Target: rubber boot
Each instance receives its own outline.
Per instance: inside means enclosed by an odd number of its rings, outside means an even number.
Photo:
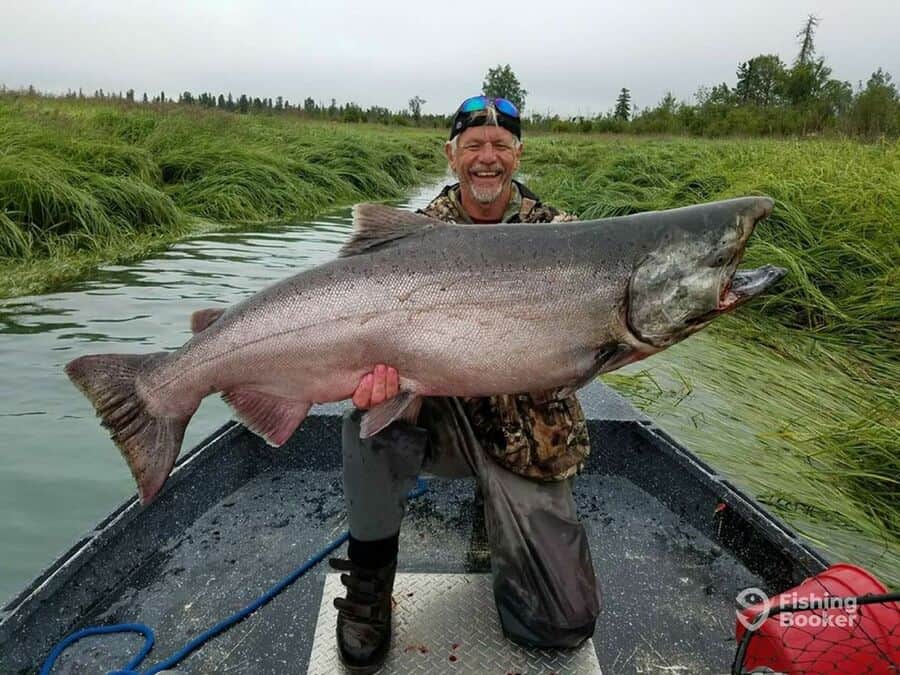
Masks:
[[[343,573],[340,580],[347,589],[347,598],[335,598],[333,603],[338,612],[336,632],[339,655],[342,662],[351,673],[369,675],[379,670],[387,658],[391,642],[392,592],[397,563],[396,558],[386,566],[376,569],[365,568],[349,560],[330,559],[330,567]]]

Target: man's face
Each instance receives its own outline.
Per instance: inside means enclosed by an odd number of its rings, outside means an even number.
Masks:
[[[454,154],[452,145],[448,143],[445,149],[450,166],[459,179],[461,189],[467,190],[478,203],[488,205],[496,201],[510,184],[513,176],[518,167],[522,150],[522,146],[511,132],[502,127],[488,124],[482,126],[470,127],[457,137],[457,148]]]

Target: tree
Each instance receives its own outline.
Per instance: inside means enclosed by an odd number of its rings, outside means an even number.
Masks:
[[[644,132],[665,133],[678,133],[680,121],[678,115],[682,107],[671,92],[666,92],[658,104],[653,109],[645,109],[642,113],[633,115],[631,129],[638,133]]]
[[[307,97],[304,101],[303,105],[303,109],[305,113],[311,115],[315,113],[317,108],[315,101],[312,97]]]
[[[807,18],[805,25],[797,35],[800,40],[801,48],[794,65],[806,65],[812,61],[815,53],[814,38],[815,29],[822,19],[811,14]]]
[[[721,107],[734,105],[735,97],[734,93],[725,82],[710,88],[704,85],[700,86],[695,94],[695,98],[701,107]]]
[[[859,93],[853,106],[853,119],[857,131],[870,136],[886,133],[897,132],[900,125],[900,97],[890,74],[878,68],[868,80],[866,88]]]
[[[421,118],[421,108],[427,101],[417,95],[410,99],[408,105],[411,114],[415,122],[418,124]]]
[[[830,77],[831,69],[824,64],[824,58],[815,59],[815,47],[814,42],[815,30],[821,20],[814,15],[809,15],[801,31],[797,33],[800,45],[800,50],[795,60],[793,68],[786,72],[783,85],[785,96],[792,105],[806,105],[816,98],[824,85]]]
[[[739,64],[737,72],[737,82],[734,92],[739,102],[745,105],[749,104],[761,106],[774,105],[778,99],[778,94],[785,77],[785,65],[778,56],[773,54],[766,54],[754,57],[746,62]]]
[[[820,109],[826,116],[831,117],[842,116],[851,108],[853,96],[851,84],[846,81],[842,81],[835,79],[830,79],[825,82],[820,91],[818,96]]]
[[[631,95],[629,90],[623,87],[617,97],[615,109],[613,115],[614,118],[627,121],[631,118]]]
[[[282,96],[277,96],[274,108],[279,111],[283,110],[284,108],[284,100]]]
[[[826,83],[830,79],[831,69],[824,62],[823,58],[804,63],[798,63],[785,74],[783,85],[784,96],[792,105],[805,105],[815,100]]]
[[[522,87],[517,77],[511,69],[510,64],[504,66],[498,65],[494,68],[489,69],[482,84],[482,90],[485,95],[492,97],[500,97],[508,99],[519,109],[520,115],[524,112],[525,99],[528,92]]]
[[[667,91],[656,108],[658,110],[667,115],[674,115],[677,110],[678,103],[671,91]]]
[[[133,89],[128,89],[125,96],[127,101],[130,102],[134,103],[134,95],[135,93]]]
[[[146,104],[149,102],[147,93],[145,92],[144,91],[142,98],[142,103]]]

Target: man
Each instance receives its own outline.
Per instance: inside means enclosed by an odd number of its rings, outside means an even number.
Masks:
[[[574,647],[592,635],[600,603],[585,532],[577,520],[569,483],[590,450],[584,415],[575,396],[559,397],[552,392],[473,398],[426,398],[415,425],[398,421],[367,441],[359,438],[360,413],[398,394],[400,376],[391,366],[380,364],[361,381],[352,399],[357,409],[344,417],[342,436],[345,492],[350,527],[349,560],[331,560],[332,567],[341,571],[348,596],[333,601],[338,610],[337,637],[340,656],[352,673],[375,673],[387,657],[391,632],[391,594],[397,562],[399,532],[407,494],[422,471],[453,478],[474,476],[483,495],[495,600],[504,634],[517,643],[532,647]],[[445,150],[449,165],[460,181],[446,188],[421,213],[453,223],[558,222],[576,219],[544,204],[514,178],[522,152],[520,114],[510,101],[479,96],[465,100],[456,113]]]

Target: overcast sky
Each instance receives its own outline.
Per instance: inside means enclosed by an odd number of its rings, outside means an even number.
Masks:
[[[880,65],[900,80],[900,0],[760,0],[729,2],[718,0],[652,1],[648,0],[520,2],[415,2],[408,0],[291,2],[271,0],[212,0],[94,1],[0,0],[0,83],[60,92],[71,89],[149,92],[212,91],[266,97],[283,96],[295,103],[306,98],[403,108],[414,94],[425,98],[424,112],[451,113],[463,97],[478,93],[487,68],[509,62],[528,92],[526,112],[592,115],[610,110],[620,87],[629,87],[639,108],[654,104],[670,89],[679,99],[691,100],[699,84],[734,83],[737,63],[762,53],[775,53],[790,63],[798,49],[795,35],[810,12],[823,18],[816,37],[817,54],[825,56],[836,77],[856,85]]]

